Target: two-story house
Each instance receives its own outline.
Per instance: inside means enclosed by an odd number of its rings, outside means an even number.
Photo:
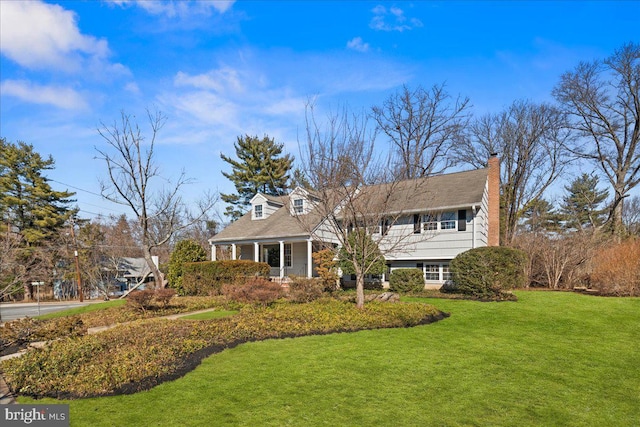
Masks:
[[[392,192],[399,197],[386,196],[388,216],[378,226],[367,229],[382,248],[386,247],[385,256],[389,271],[398,268],[418,268],[423,270],[426,285],[439,286],[449,279],[449,262],[460,253],[480,246],[497,246],[499,242],[499,159],[493,155],[485,169],[439,175],[421,179],[394,183]],[[251,199],[251,211],[230,225],[210,240],[213,261],[219,245],[231,246],[231,258],[267,262],[271,267],[271,276],[282,279],[292,275],[311,277],[315,275],[312,254],[324,245],[339,242],[328,222],[337,218],[345,224],[344,219],[340,219],[340,202],[336,202],[335,214],[330,219],[326,210],[321,210],[315,194],[297,187],[287,196],[270,196],[258,193]],[[365,188],[371,195],[389,188],[388,184]]]

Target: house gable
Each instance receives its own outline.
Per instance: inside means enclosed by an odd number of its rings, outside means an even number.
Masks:
[[[290,215],[294,216],[301,215],[306,215],[312,210],[314,206],[314,202],[317,202],[317,199],[308,191],[300,187],[296,187],[289,195],[289,209]]]
[[[274,197],[265,195],[261,193],[257,193],[250,201],[251,207],[251,220],[263,220],[267,218],[283,206],[283,203],[275,199]]]

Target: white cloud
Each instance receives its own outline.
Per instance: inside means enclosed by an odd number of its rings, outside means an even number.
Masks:
[[[403,10],[395,6],[388,9],[382,5],[378,5],[371,10],[374,15],[369,26],[373,29],[379,31],[396,31],[401,32],[424,26],[418,18],[407,18]]]
[[[87,108],[88,104],[79,93],[71,88],[65,87],[36,85],[24,80],[5,80],[0,85],[0,90],[4,96],[13,96],[29,103],[42,104],[49,104],[60,108],[72,110],[78,110]]]
[[[231,8],[235,0],[217,0],[213,1],[191,0],[157,0],[153,1],[145,0],[104,0],[110,3],[123,7],[130,5],[135,5],[143,9],[147,12],[153,15],[163,15],[170,18],[179,17],[184,17],[201,14],[208,15],[214,10],[222,14]]]
[[[141,92],[139,86],[134,82],[130,82],[126,84],[124,89],[128,92],[133,93],[131,94],[139,95]]]
[[[183,72],[178,72],[174,79],[174,84],[179,87],[186,86],[206,90],[212,90],[218,92],[244,92],[244,87],[240,80],[241,78],[238,71],[230,67],[223,67],[216,70],[212,70],[206,73],[197,75],[189,75]]]
[[[368,43],[363,42],[363,39],[360,37],[356,37],[351,40],[347,42],[347,47],[350,49],[355,50],[361,52],[366,52],[368,51],[370,47]]]
[[[32,69],[48,69],[53,68],[69,72],[78,71],[86,60],[93,62],[97,60],[102,62],[109,53],[108,43],[104,40],[81,34],[77,25],[77,17],[75,13],[65,9],[58,5],[47,4],[40,1],[0,1],[0,36],[2,40],[1,53],[24,67]]]

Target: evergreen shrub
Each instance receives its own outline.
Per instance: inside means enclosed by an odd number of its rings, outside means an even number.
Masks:
[[[412,292],[419,292],[424,290],[425,284],[423,272],[417,268],[404,268],[400,269],[396,269],[391,272],[389,280],[390,290],[394,292],[399,292],[403,293]]]
[[[182,288],[185,295],[198,296],[206,296],[221,295],[221,290],[223,285],[227,284],[231,285],[244,283],[248,278],[257,277],[269,278],[270,272],[270,266],[266,263],[257,263],[253,261],[243,260],[224,260],[220,261],[213,261],[193,263],[186,263],[183,265]]]
[[[504,247],[482,247],[469,250],[458,255],[451,261],[450,268],[454,282],[458,292],[480,298],[494,298],[501,295],[504,291],[525,286],[526,282],[525,268],[527,260],[527,255],[519,249]]]

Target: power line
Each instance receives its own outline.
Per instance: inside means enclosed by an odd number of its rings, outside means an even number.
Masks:
[[[100,194],[84,189],[65,183],[52,179],[49,178],[48,180],[63,185],[67,186],[76,190],[88,193],[99,197],[103,198],[105,197],[101,194]]]
[[[53,179],[49,179],[50,181],[55,182],[59,184],[67,186],[76,190],[80,191],[96,196],[100,197],[101,199],[108,200],[101,194],[96,193],[89,190],[83,189],[79,187],[75,186]],[[117,210],[110,208],[96,205],[84,202],[79,202],[89,206],[97,207],[101,209],[109,210],[118,213],[127,214],[121,210]],[[82,209],[79,210],[89,214],[101,216],[104,214],[95,213]]]

